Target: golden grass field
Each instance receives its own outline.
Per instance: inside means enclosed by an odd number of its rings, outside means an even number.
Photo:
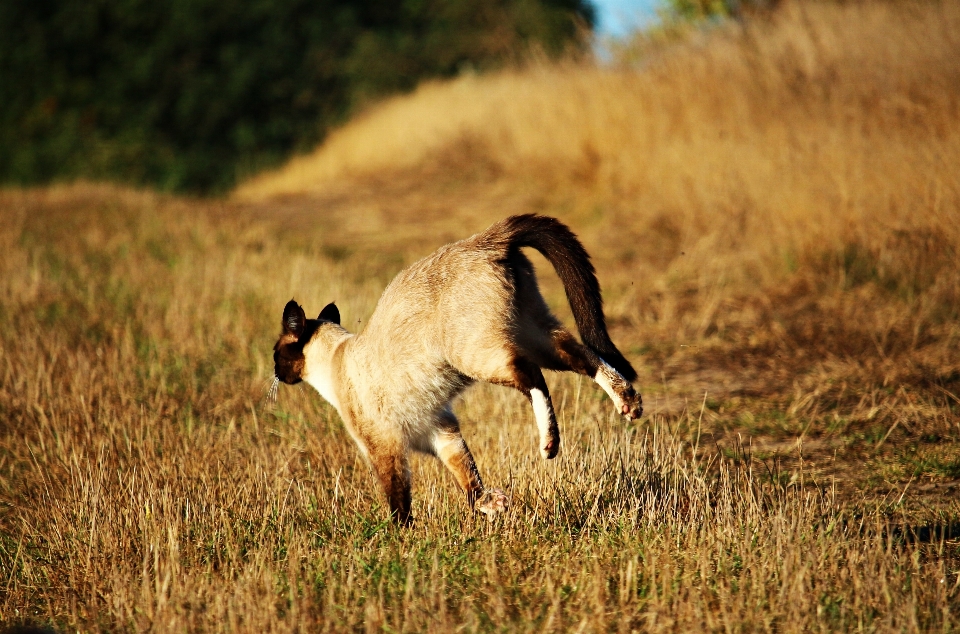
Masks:
[[[0,624],[34,623],[61,631],[402,632],[497,631],[955,631],[960,629],[960,28],[960,3],[787,3],[771,16],[660,40],[639,37],[615,66],[533,63],[522,69],[435,83],[373,107],[336,132],[314,153],[246,183],[226,200],[194,200],[89,183],[0,192]],[[307,388],[284,387],[275,406],[264,399],[283,304],[293,296],[312,312],[335,299],[348,328],[362,330],[383,288],[403,266],[506,215],[534,211],[560,217],[580,235],[596,262],[613,339],[638,368],[647,416],[628,425],[594,384],[565,374],[548,376],[565,443],[557,461],[540,460],[532,412],[519,393],[483,384],[470,390],[455,407],[486,483],[509,491],[513,510],[493,524],[472,515],[436,459],[414,460],[414,529],[392,528],[379,493],[334,410]],[[569,324],[561,287],[543,259],[536,259],[547,298]]]

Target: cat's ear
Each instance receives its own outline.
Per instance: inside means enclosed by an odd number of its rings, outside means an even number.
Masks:
[[[335,304],[332,302],[325,306],[318,316],[318,320],[326,320],[335,323],[339,325],[341,320],[339,311]]]
[[[293,300],[290,300],[285,306],[283,313],[282,324],[284,334],[291,334],[298,338],[302,335],[305,326],[306,318],[303,308]]]

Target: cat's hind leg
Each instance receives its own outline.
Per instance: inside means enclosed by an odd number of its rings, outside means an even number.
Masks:
[[[507,384],[524,394],[532,405],[540,437],[540,452],[544,459],[552,459],[559,455],[561,447],[560,434],[551,398],[543,375],[539,366],[524,358],[516,358],[512,365],[513,375],[512,380]]]
[[[539,430],[541,455],[548,460],[555,457],[560,453],[560,434],[549,392],[539,365],[529,357],[538,354],[522,340],[503,345],[504,340],[510,341],[515,334],[506,332],[488,343],[484,354],[471,357],[461,356],[456,365],[459,372],[475,381],[482,381],[513,388],[521,392],[531,403]],[[554,358],[549,338],[542,337],[550,359]]]
[[[641,396],[626,379],[591,350],[576,340],[569,332],[562,328],[557,328],[552,334],[554,353],[560,369],[570,370],[591,377],[612,399],[620,414],[633,421],[642,416],[643,410]]]

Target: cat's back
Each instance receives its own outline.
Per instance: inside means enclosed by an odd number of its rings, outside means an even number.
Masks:
[[[503,263],[504,254],[478,241],[478,235],[445,245],[401,271],[387,287],[381,297],[369,325],[374,326],[381,322],[387,325],[414,321],[425,325],[457,315],[464,319],[464,312],[483,311],[500,308],[509,297],[512,287],[510,276]]]
[[[410,413],[441,407],[467,384],[475,373],[463,370],[505,364],[505,359],[491,357],[488,351],[500,347],[506,308],[510,298],[509,283],[496,254],[476,246],[471,238],[446,245],[400,272],[386,288],[364,330],[351,342],[352,374],[364,378],[355,381],[363,402],[377,403],[381,414],[396,419],[417,418]]]

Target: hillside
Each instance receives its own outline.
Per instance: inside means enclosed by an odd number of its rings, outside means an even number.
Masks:
[[[344,127],[314,153],[240,187],[233,198],[240,204],[317,223],[323,243],[335,250],[382,249],[385,240],[409,250],[407,260],[449,240],[472,232],[509,213],[537,211],[558,215],[575,227],[596,259],[619,340],[629,342],[651,388],[681,389],[691,401],[761,398],[758,403],[705,413],[708,422],[746,414],[754,430],[794,440],[798,433],[819,435],[824,418],[841,417],[843,435],[896,432],[906,411],[929,411],[909,426],[940,428],[940,414],[960,388],[958,341],[960,216],[960,61],[954,53],[960,10],[951,4],[788,5],[770,20],[722,28],[653,50],[639,70],[549,65],[425,86],[413,94],[387,102]],[[562,295],[552,286],[554,305],[563,306]],[[777,420],[787,410],[793,423]]]

